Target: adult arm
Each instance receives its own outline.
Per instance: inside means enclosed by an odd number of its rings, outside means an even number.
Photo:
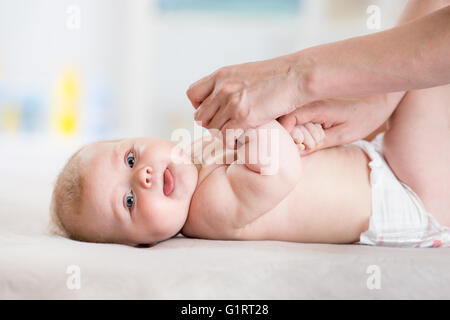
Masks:
[[[295,68],[300,76],[306,79],[306,90],[305,101],[337,97],[352,97],[378,93],[384,93],[427,88],[450,83],[450,5],[433,13],[386,31],[310,48],[297,53],[297,62]]]
[[[306,154],[321,149],[333,146],[352,142],[356,140],[365,138],[370,140],[378,133],[386,130],[386,120],[390,116],[404,96],[405,91],[398,92],[375,94],[358,98],[350,98],[326,99],[317,101],[306,105],[279,119],[285,128],[292,134],[297,126],[310,122],[321,123],[326,130],[326,134],[323,143],[313,150],[304,150],[301,154]],[[398,21],[398,25],[405,24],[445,7],[450,1],[446,0],[432,0],[428,1],[416,0],[409,0]]]
[[[226,129],[255,127],[270,120],[289,113],[297,108],[314,101],[336,97],[352,97],[425,88],[450,82],[450,13],[450,5],[432,14],[386,31],[311,48],[289,55],[269,60],[225,67],[193,84],[187,92],[189,98],[196,109],[195,119],[208,128],[218,128],[225,134]]]

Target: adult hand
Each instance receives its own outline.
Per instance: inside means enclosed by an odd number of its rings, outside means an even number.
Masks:
[[[299,108],[289,114],[283,116],[278,119],[293,138],[298,134],[296,127],[311,122],[317,124],[321,124],[325,132],[325,136],[320,144],[313,149],[302,151],[304,155],[321,149],[349,143],[366,137],[383,124],[390,116],[402,98],[405,93],[392,93],[390,94],[375,95],[362,98],[346,99],[331,99],[314,102]]]
[[[293,56],[283,56],[273,59],[264,61],[254,62],[224,67],[191,85],[187,92],[188,97],[196,110],[194,117],[199,124],[209,129],[219,129],[224,137],[229,133],[227,129],[240,129],[244,130],[256,127],[290,112],[298,106],[308,102],[307,94],[303,87],[302,75],[304,71]],[[235,140],[240,133],[235,130],[226,140],[228,147],[234,146]]]

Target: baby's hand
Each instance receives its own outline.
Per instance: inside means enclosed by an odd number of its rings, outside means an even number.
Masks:
[[[290,133],[294,141],[298,145],[299,150],[302,154],[306,154],[310,153],[316,149],[322,144],[325,137],[325,133],[323,129],[321,124],[307,123],[304,125],[298,125],[294,127]]]

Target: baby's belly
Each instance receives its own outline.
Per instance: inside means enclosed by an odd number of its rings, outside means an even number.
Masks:
[[[303,228],[305,224],[303,222],[305,215],[302,209],[293,205],[293,198],[288,196],[274,208],[240,230],[237,230],[236,237],[241,240],[274,240],[285,241],[304,242],[302,235],[304,232]]]

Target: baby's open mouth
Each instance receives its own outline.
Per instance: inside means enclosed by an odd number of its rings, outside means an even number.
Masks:
[[[166,168],[166,169],[164,172],[164,180],[163,191],[166,196],[170,195],[172,192],[174,188],[174,180],[172,174],[168,168]]]

